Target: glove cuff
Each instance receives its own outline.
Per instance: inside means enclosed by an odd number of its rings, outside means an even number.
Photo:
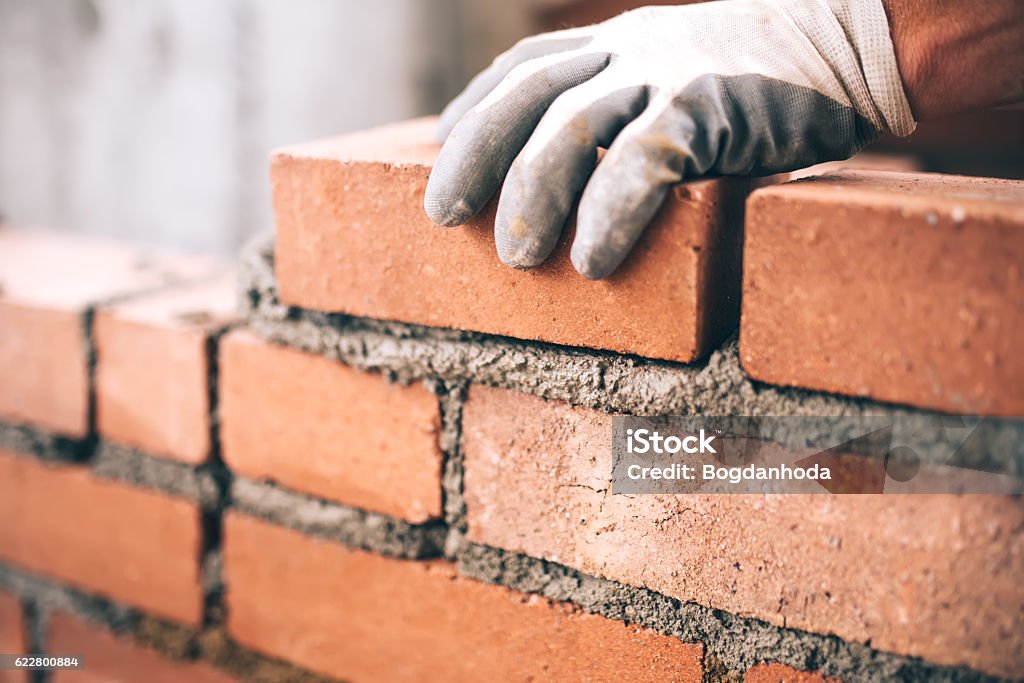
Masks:
[[[916,124],[899,71],[887,16],[881,0],[829,0],[829,5],[860,57],[860,64],[869,92],[890,132],[899,136],[906,136],[914,131]]]
[[[881,0],[776,0],[782,9],[816,47],[842,84],[850,100],[861,114],[880,130],[886,130],[898,136],[907,136],[915,130],[916,124],[898,68],[887,17]]]

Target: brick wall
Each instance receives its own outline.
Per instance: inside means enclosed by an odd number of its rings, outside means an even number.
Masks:
[[[611,495],[611,415],[942,415],[941,410],[1015,416],[1023,406],[1024,369],[1015,351],[1023,337],[1024,187],[1020,183],[836,168],[817,169],[788,184],[715,180],[678,189],[621,274],[609,282],[589,283],[571,273],[564,256],[528,274],[499,266],[485,219],[465,228],[434,230],[419,214],[419,197],[436,148],[425,142],[426,121],[281,150],[271,163],[279,230],[247,251],[240,267],[0,227],[0,650],[82,654],[87,669],[54,673],[52,680],[517,680],[785,681],[989,680],[1024,678],[1024,506],[1012,495]],[[1020,475],[1019,461],[994,451],[1006,474]]]

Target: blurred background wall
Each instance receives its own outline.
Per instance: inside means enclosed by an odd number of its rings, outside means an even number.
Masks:
[[[491,57],[531,30],[531,2],[512,0],[0,0],[0,212],[9,222],[132,238],[198,250],[231,252],[250,234],[271,225],[266,161],[273,147],[436,111]]]
[[[676,4],[669,0],[401,0],[0,0],[0,214],[12,223],[115,236],[197,250],[231,253],[250,235],[271,226],[267,158],[274,147],[437,111],[475,72],[518,38],[536,31],[595,22],[642,4]],[[1024,111],[996,111],[923,126],[911,140],[884,139],[879,148],[920,158],[923,169],[1021,177],[1024,173]]]

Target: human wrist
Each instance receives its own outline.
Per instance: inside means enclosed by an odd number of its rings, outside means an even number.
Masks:
[[[912,110],[919,120],[932,119],[965,111],[1024,101],[1024,60],[1018,45],[1024,44],[1024,27],[1019,0],[995,0],[975,5],[942,2],[937,0],[882,0],[888,18],[898,66]]]

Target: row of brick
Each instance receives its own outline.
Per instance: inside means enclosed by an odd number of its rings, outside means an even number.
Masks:
[[[1024,649],[1012,620],[1021,602],[1012,577],[1021,570],[1020,508],[1007,498],[908,497],[608,497],[610,416],[504,390],[473,385],[462,414],[465,494],[469,540],[566,564],[581,570],[670,596],[818,633],[835,633],[851,640],[872,640],[879,648],[990,671],[1007,672]],[[211,350],[209,332],[228,318],[217,314],[223,285],[183,288],[140,297],[102,310],[95,317],[98,356],[96,370],[99,414],[115,395],[136,430],[119,431],[99,419],[99,433],[106,439],[195,463],[206,460],[210,436],[208,370],[218,368],[220,454],[232,472],[253,480],[271,480],[289,489],[419,524],[442,516],[439,399],[422,385],[399,386],[319,356],[269,344],[244,329],[232,330]],[[27,522],[0,529],[0,556],[141,607],[162,617],[197,625],[202,617],[201,551],[199,504],[97,478],[83,467],[46,465],[7,453],[0,457],[6,490],[0,514]],[[105,554],[91,555],[100,539],[81,532],[82,528],[105,529]],[[167,448],[170,438],[160,436],[166,421],[177,426],[163,433],[198,450]],[[189,310],[168,327],[168,311]]]
[[[49,236],[6,233],[4,303],[19,314],[6,319],[7,369],[21,363],[23,373],[6,372],[2,417],[77,438],[89,434],[90,393],[95,395],[96,433],[104,439],[193,464],[205,463],[211,455],[210,372],[220,366],[221,431],[225,460],[236,472],[417,522],[439,516],[441,499],[438,401],[422,386],[400,387],[316,357],[265,344],[241,329],[215,340],[216,332],[230,322],[224,281],[164,288],[152,294],[131,267],[112,288],[81,287],[93,273],[80,272],[83,281],[65,287],[57,312],[33,298],[40,274],[14,270],[13,262],[46,264],[58,245]],[[458,577],[451,564],[405,562],[356,551],[232,513],[223,530],[224,579],[230,587],[228,632],[241,643],[328,675],[359,680],[417,680],[427,671],[445,671],[465,678],[486,672],[559,673],[610,679],[627,656],[641,678],[699,680],[702,648],[539,599]],[[201,627],[203,616],[203,519],[198,503],[97,476],[87,465],[49,462],[7,451],[0,453],[0,553],[2,561],[191,627]],[[48,650],[86,654],[87,671],[58,673],[54,680],[132,680],[142,672],[161,681],[187,675],[210,681],[228,678],[201,665],[176,663],[58,614],[50,620]],[[20,605],[5,595],[0,620],[4,651],[25,651]],[[19,396],[38,384],[67,390],[66,375],[78,380],[69,394],[52,391],[32,403]],[[498,656],[507,649],[498,634],[522,634],[515,661]],[[94,250],[92,265],[109,274],[103,250]],[[96,350],[95,369],[89,368],[89,334]],[[58,314],[68,323],[62,327],[44,325]],[[322,595],[337,596],[325,609]]]
[[[1011,671],[1024,647],[1013,624],[1021,599],[1013,578],[1022,570],[1021,508],[1009,499],[940,497],[844,497],[824,501],[819,497],[689,496],[683,501],[671,497],[608,497],[610,416],[511,392],[478,386],[471,388],[462,418],[469,538],[473,541],[550,560],[686,600],[815,632],[832,632],[852,640],[870,640],[883,649],[997,671]],[[439,516],[441,491],[436,399],[420,386],[400,387],[320,357],[268,344],[238,330],[222,341],[223,439],[228,462],[236,472],[342,503],[416,521]],[[57,522],[67,539],[30,524],[10,527],[3,548],[29,548],[16,557],[29,567],[88,584],[162,615],[193,623],[200,617],[198,510],[195,504],[92,479],[79,468],[67,468],[51,483],[42,482],[39,464],[9,457],[4,479],[37,496],[34,505],[11,494],[5,514],[51,524],[55,518],[49,495],[78,508],[91,495],[153,506],[152,513],[123,517],[117,508],[91,507],[97,528],[126,529],[113,535],[126,544],[93,565],[81,562],[94,541]],[[136,524],[153,524],[169,531],[165,542],[148,548],[131,539],[146,532]],[[127,575],[147,577],[137,584],[123,583],[120,567],[136,567]]]
[[[460,579],[447,563],[414,563],[387,559],[319,542],[241,516],[229,520],[230,533],[237,539],[237,554],[263,553],[267,547],[289,552],[282,563],[251,562],[262,569],[238,573],[241,585],[275,596],[270,605],[259,604],[252,594],[243,594],[236,603],[238,613],[251,621],[235,618],[237,638],[271,654],[299,662],[309,669],[349,680],[424,680],[425,671],[436,680],[598,680],[703,681],[702,648],[536,598],[519,597],[508,590]],[[75,654],[83,658],[84,669],[56,671],[49,679],[57,683],[131,683],[144,679],[160,683],[183,680],[217,683],[245,680],[236,673],[220,670],[205,662],[173,660],[125,635],[117,635],[73,614],[61,610],[47,615],[44,638],[47,654]],[[0,591],[0,650],[7,653],[26,653],[25,617],[17,597]],[[745,683],[826,683],[819,675],[776,664],[760,664],[746,670]],[[331,590],[341,608],[324,612],[317,597],[302,587],[302,578],[311,568],[313,585]],[[30,683],[28,671],[0,671],[0,683]],[[269,619],[268,608],[276,606],[284,618]],[[397,603],[392,592],[396,586],[407,599]],[[292,580],[279,584],[280,571]]]
[[[206,351],[206,336],[229,318],[234,307],[233,283],[223,264],[210,259],[144,250],[122,244],[40,231],[27,232],[4,227],[0,229],[0,349],[0,373],[5,385],[0,394],[0,418],[77,438],[88,437],[98,424],[104,435],[150,451],[192,462],[205,460],[210,448],[206,392],[209,361]]]
[[[241,645],[344,680],[420,680],[427,670],[446,680],[472,680],[501,675],[511,680],[551,675],[598,680],[615,680],[619,671],[636,680],[700,680],[702,648],[545,600],[459,577],[450,563],[390,559],[312,537],[229,511],[224,524],[223,551],[229,634]],[[9,453],[0,453],[0,516],[11,522],[0,527],[0,558],[20,567],[187,626],[201,626],[203,597],[200,573],[200,519],[193,503],[96,477],[85,466],[49,463]],[[24,651],[16,604],[9,598],[1,602],[0,633],[15,652]],[[79,653],[78,645],[107,648],[76,630],[60,630],[47,647],[52,653]],[[151,662],[153,655],[137,655],[124,663],[101,655],[99,665],[125,676]],[[502,636],[515,633],[514,647]],[[90,661],[89,676],[100,675]]]
[[[221,437],[224,461],[236,472],[252,479],[271,479],[292,488],[415,523],[441,516],[439,414],[437,398],[422,385],[400,387],[320,358],[265,344],[243,329],[227,334],[216,356],[210,340],[234,321],[235,286],[232,274],[205,263],[165,255],[150,257],[119,245],[0,229],[0,373],[5,385],[0,394],[0,419],[79,438],[89,434],[90,394],[94,394],[97,436],[111,442],[198,466],[211,458],[210,372],[220,366]],[[76,251],[92,262],[69,273],[63,267]],[[90,387],[89,337],[95,347],[94,387]],[[90,327],[85,313],[96,307]],[[303,452],[303,458],[287,457],[290,452]],[[339,457],[339,444],[345,444],[345,457]]]
[[[1021,507],[1010,498],[938,496],[886,497],[749,496],[627,497],[609,495],[611,417],[606,413],[571,407],[511,391],[472,386],[461,419],[469,538],[476,542],[555,561],[592,573],[697,603],[819,633],[834,633],[854,641],[870,640],[882,649],[998,671],[1012,671],[1024,651],[1014,620],[1024,606],[1015,583],[1024,555]],[[422,500],[435,501],[428,514],[438,516],[441,486],[436,437],[436,401],[420,386],[398,387],[315,355],[270,345],[241,330],[226,338],[222,354],[225,458],[232,467],[250,477],[269,477],[300,491],[415,521],[424,521]],[[237,370],[249,388],[270,387],[265,391],[239,391],[230,376]],[[283,414],[284,396],[319,397],[295,402],[296,409]],[[357,395],[363,404],[337,411],[338,400]],[[290,458],[295,442],[310,457]],[[245,437],[248,448],[233,449],[232,442]],[[339,453],[338,442],[356,446]]]
[[[547,264],[528,273],[506,269],[498,262],[490,235],[494,206],[467,225],[449,230],[430,225],[420,203],[437,147],[429,142],[434,120],[423,119],[284,149],[275,155],[271,169],[277,225],[276,265],[282,301],[304,308],[510,336],[685,362],[703,357],[739,325],[743,366],[754,379],[961,413],[1011,415],[1024,413],[1024,361],[1013,345],[1024,336],[1024,241],[1024,182],[921,174],[817,171],[818,175],[755,191],[748,203],[744,229],[744,198],[761,183],[728,178],[676,187],[624,266],[607,281],[589,282],[573,273],[567,254],[572,226]]]

